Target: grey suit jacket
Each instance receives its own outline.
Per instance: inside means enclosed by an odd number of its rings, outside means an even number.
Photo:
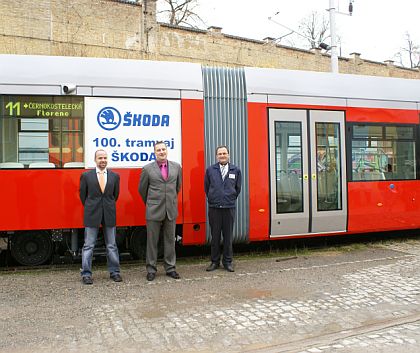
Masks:
[[[114,227],[116,224],[116,202],[119,196],[120,178],[118,174],[107,168],[107,183],[103,194],[101,191],[95,169],[82,173],[80,180],[80,199],[84,207],[84,225],[87,227],[98,227],[102,224],[108,227]]]
[[[139,188],[139,192],[146,206],[146,220],[157,221],[163,221],[166,215],[169,220],[175,220],[177,216],[178,212],[177,204],[179,200],[177,196],[181,188],[182,172],[181,166],[177,163],[172,161],[168,161],[168,177],[165,181],[162,176],[157,161],[145,165],[140,176]]]

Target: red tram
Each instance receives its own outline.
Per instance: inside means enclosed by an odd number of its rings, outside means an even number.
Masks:
[[[120,246],[139,256],[145,239],[145,211],[137,190],[142,165],[154,159],[152,142],[164,139],[168,146],[169,158],[181,162],[183,169],[183,184],[179,199],[179,215],[177,221],[177,239],[182,245],[205,244],[209,240],[203,182],[205,167],[215,161],[215,147],[226,143],[230,148],[232,162],[242,167],[244,178],[243,191],[240,195],[234,232],[234,242],[249,242],[275,239],[420,228],[419,163],[419,123],[420,83],[416,80],[256,68],[215,68],[185,63],[89,58],[0,55],[0,186],[3,203],[0,219],[0,245],[10,247],[11,254],[20,264],[35,265],[49,261],[53,253],[78,255],[83,232],[82,206],[78,197],[79,178],[84,169],[93,167],[93,153],[98,148],[106,149],[110,157],[110,166],[121,175],[121,194],[117,204],[118,241]]]

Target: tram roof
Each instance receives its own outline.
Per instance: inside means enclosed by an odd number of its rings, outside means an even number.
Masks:
[[[155,89],[203,91],[201,64],[180,62],[122,59],[79,57],[18,55],[1,54],[0,59],[0,84],[45,85],[54,85],[73,84],[80,86],[125,87]],[[420,102],[420,80],[359,75],[341,74],[308,71],[256,68],[246,67],[245,72],[247,92],[250,95],[277,95],[336,98],[414,102]]]
[[[247,91],[248,95],[257,94],[263,94],[297,96],[322,97],[373,100],[382,100],[412,102],[420,102],[420,81],[413,79],[406,79],[361,75],[341,74],[307,71],[272,69],[256,68],[245,68]]]
[[[195,90],[202,91],[202,76],[200,64],[176,62],[140,60],[79,57],[47,56],[19,55],[10,55],[2,54],[0,58],[0,70],[1,84],[17,84],[50,85],[75,84],[79,86],[126,87],[184,90]]]

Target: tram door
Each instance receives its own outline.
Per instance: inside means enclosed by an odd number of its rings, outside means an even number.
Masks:
[[[278,109],[269,109],[270,161],[271,201],[271,237],[314,233],[337,232],[346,231],[347,213],[346,170],[344,142],[344,112],[336,111]]]

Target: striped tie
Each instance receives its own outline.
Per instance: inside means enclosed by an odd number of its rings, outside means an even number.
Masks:
[[[222,166],[221,174],[222,176],[222,180],[224,181],[227,174],[228,168],[227,169],[227,164],[226,164]]]

